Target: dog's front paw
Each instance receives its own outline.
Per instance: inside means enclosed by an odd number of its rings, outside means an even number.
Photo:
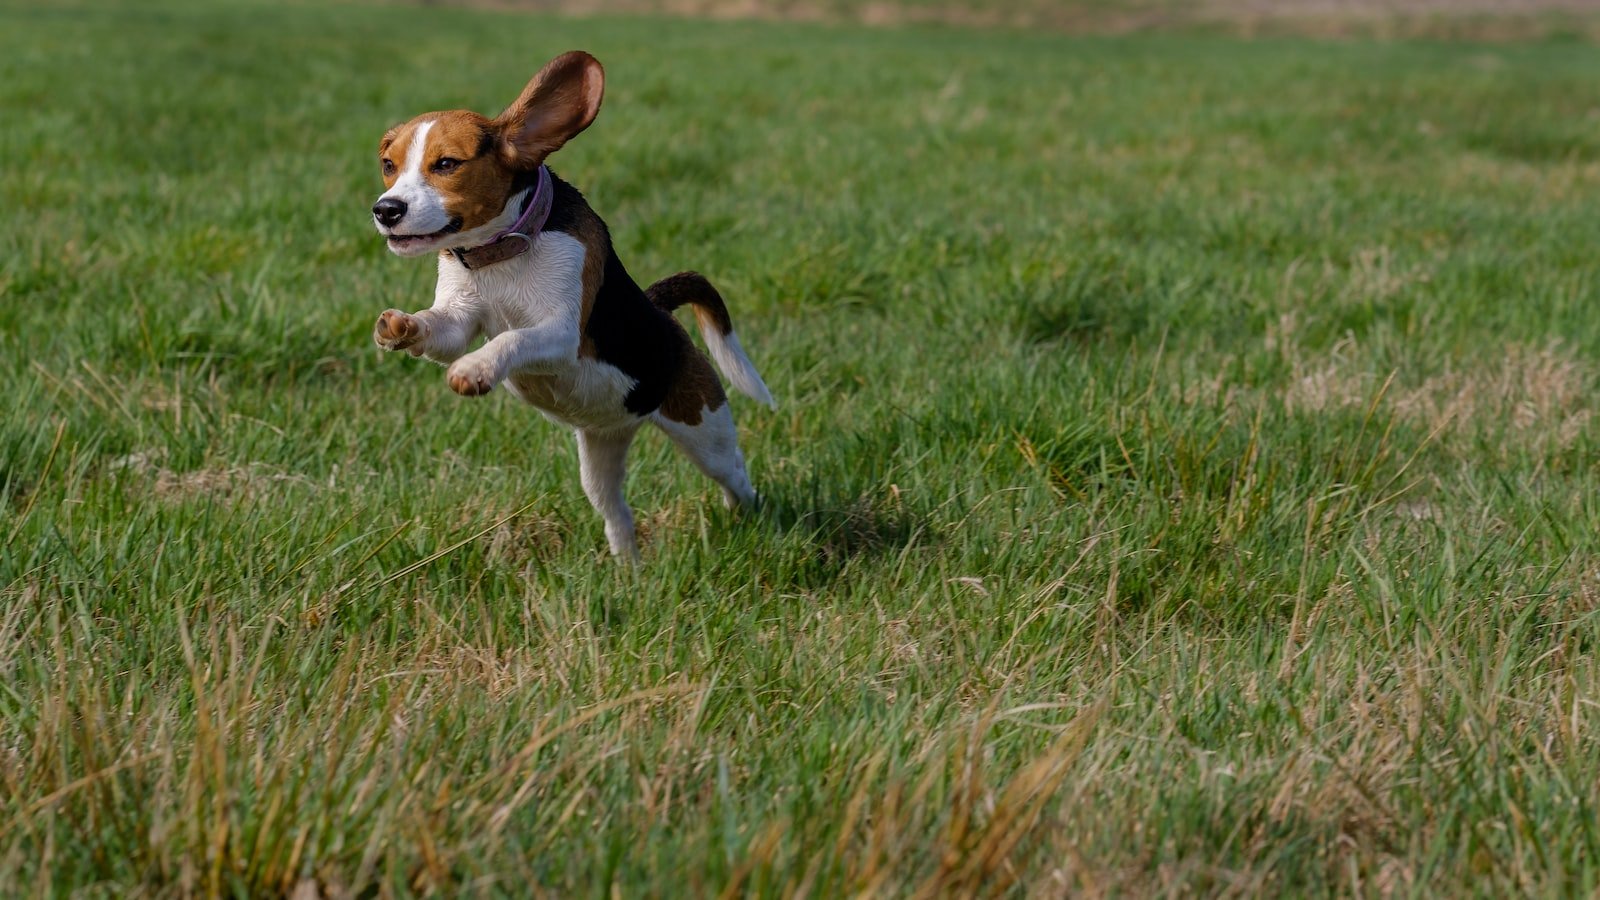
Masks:
[[[469,356],[458,360],[450,366],[447,372],[447,381],[453,391],[464,396],[479,396],[487,393],[492,389],[498,378],[491,365],[483,360]]]
[[[425,337],[426,329],[425,323],[416,317],[391,308],[380,315],[374,327],[374,341],[382,348],[391,352],[415,347]]]

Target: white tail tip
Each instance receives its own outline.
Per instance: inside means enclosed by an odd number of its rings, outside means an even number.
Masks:
[[[772,408],[776,408],[776,404],[770,392],[743,349],[737,335],[731,331],[724,335],[714,327],[703,329],[702,333],[707,343],[710,354],[720,371],[739,392]]]

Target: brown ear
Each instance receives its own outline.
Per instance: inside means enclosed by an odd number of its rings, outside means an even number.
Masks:
[[[603,93],[604,73],[600,62],[584,51],[570,51],[550,61],[531,80],[517,99],[493,123],[503,134],[502,150],[508,164],[518,168],[533,168],[592,123],[600,108]]]

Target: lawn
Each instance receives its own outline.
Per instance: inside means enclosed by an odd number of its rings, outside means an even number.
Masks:
[[[1093,37],[937,28],[530,15],[507,11],[293,3],[6,3],[0,39],[0,509],[0,885],[55,896],[713,895],[1588,894],[1600,887],[1600,424],[1594,414],[1600,379],[1600,57],[1590,45],[1264,40],[1191,33]],[[573,439],[500,392],[472,401],[450,393],[441,369],[371,345],[375,315],[430,302],[432,265],[390,257],[370,225],[380,134],[416,112],[461,105],[496,113],[555,52],[583,47],[608,64],[608,99],[597,123],[552,160],[610,223],[620,253],[641,283],[693,266],[717,283],[779,409],[733,400],[762,509],[740,516],[657,434],[635,445],[628,493],[641,524],[644,567],[615,566],[578,483]]]

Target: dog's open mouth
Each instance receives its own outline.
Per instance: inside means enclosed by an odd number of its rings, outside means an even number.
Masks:
[[[460,219],[456,218],[451,220],[445,227],[433,233],[418,235],[408,235],[390,234],[386,236],[390,247],[397,250],[423,246],[441,240],[447,236],[460,230],[462,223]]]

